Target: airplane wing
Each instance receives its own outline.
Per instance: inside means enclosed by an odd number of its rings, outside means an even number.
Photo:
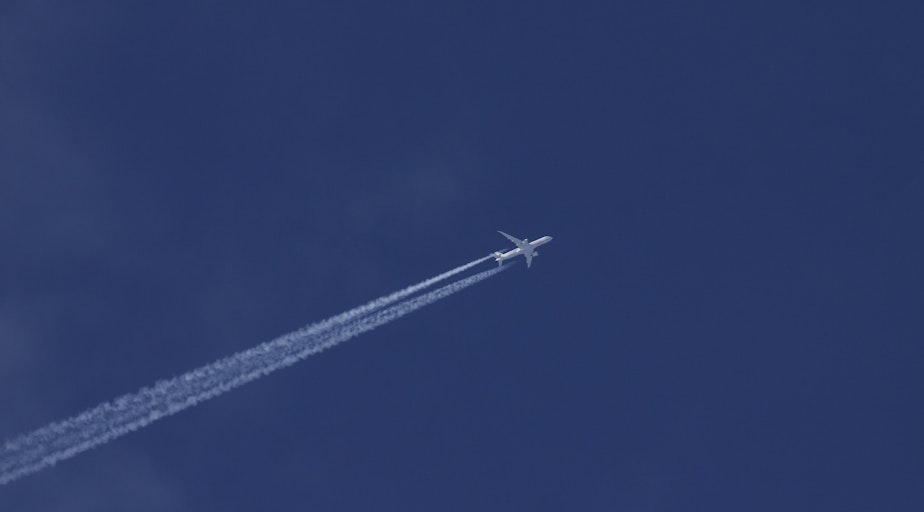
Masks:
[[[526,259],[528,268],[530,267],[533,256],[533,253],[523,253]]]
[[[518,247],[519,247],[523,245],[523,241],[516,238],[504,232],[500,231],[498,231],[498,232],[512,242]]]

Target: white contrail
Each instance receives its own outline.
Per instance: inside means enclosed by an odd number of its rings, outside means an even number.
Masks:
[[[417,297],[398,302],[403,298],[487,260],[488,256],[331,318],[188,372],[100,405],[71,418],[47,426],[6,442],[0,450],[0,485],[45,468],[125,434],[235,388],[398,318],[483,280],[507,268],[500,267],[465,278]]]

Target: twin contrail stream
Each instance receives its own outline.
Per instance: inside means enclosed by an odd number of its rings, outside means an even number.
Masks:
[[[508,267],[502,266],[467,277],[413,298],[406,297],[475,266],[491,258],[486,256],[356,308],[178,376],[94,407],[66,420],[54,423],[6,442],[0,449],[0,485],[41,470],[120,436],[148,425],[161,418],[171,415],[299,361],[311,355],[392,321],[494,275]]]

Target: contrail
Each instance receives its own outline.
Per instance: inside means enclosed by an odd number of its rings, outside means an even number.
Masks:
[[[142,427],[261,377],[405,315],[448,296],[500,272],[509,266],[498,267],[457,281],[419,296],[398,302],[410,295],[492,258],[487,256],[320,322],[170,379],[102,404],[68,419],[44,427],[6,442],[0,450],[0,485],[41,470]]]

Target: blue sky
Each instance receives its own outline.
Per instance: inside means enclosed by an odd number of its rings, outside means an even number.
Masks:
[[[919,510],[924,505],[921,319],[924,90],[918,5],[790,2],[744,5],[739,2],[557,3],[311,3],[13,1],[0,8],[0,438],[12,437],[378,297],[508,245],[494,230],[526,237],[555,236],[529,270],[521,266],[323,354],[0,489],[1,510],[487,510]]]

